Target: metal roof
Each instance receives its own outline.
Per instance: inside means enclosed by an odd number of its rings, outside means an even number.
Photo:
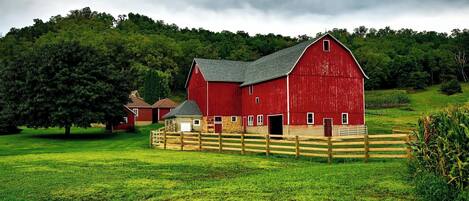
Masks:
[[[196,102],[195,102],[191,100],[186,100],[178,106],[170,111],[170,112],[163,116],[163,118],[170,118],[180,116],[199,115],[201,116],[202,114]]]

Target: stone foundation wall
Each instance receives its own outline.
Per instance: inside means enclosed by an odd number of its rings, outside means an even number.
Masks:
[[[136,123],[135,124],[139,126],[145,125],[149,125],[153,123],[152,121],[136,121]]]

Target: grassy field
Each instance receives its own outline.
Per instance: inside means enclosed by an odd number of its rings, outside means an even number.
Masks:
[[[461,93],[449,96],[439,93],[439,86],[433,86],[424,91],[409,93],[410,101],[411,101],[409,106],[395,108],[375,109],[366,109],[366,123],[368,126],[370,133],[390,133],[393,127],[403,128],[415,127],[418,118],[425,114],[439,110],[450,105],[457,105],[464,104],[469,101],[469,84],[462,84],[463,93]]]
[[[296,160],[290,157],[253,155],[223,154],[204,152],[183,152],[148,148],[148,135],[150,130],[158,128],[159,124],[140,128],[137,133],[103,134],[103,130],[98,128],[84,129],[74,128],[70,139],[64,138],[62,129],[24,129],[21,134],[9,135],[0,135],[0,200],[415,200],[412,183],[409,179],[405,160],[377,160],[366,163],[359,161],[336,161],[330,166],[322,160],[306,158]],[[468,101],[469,93],[450,96],[439,95],[435,86],[426,91],[410,94],[411,104],[403,108],[377,109],[367,111],[367,122],[372,132],[389,132],[393,126],[407,126],[416,122],[416,118],[423,113],[439,109],[449,104],[460,104]],[[463,90],[469,92],[469,85],[464,85]]]

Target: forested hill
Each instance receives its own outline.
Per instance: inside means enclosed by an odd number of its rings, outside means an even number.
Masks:
[[[134,88],[142,88],[145,75],[152,70],[168,75],[170,86],[173,90],[182,90],[193,57],[239,60],[253,60],[276,51],[296,44],[310,38],[305,35],[292,38],[273,34],[263,35],[259,34],[251,36],[241,30],[235,33],[229,31],[215,32],[199,28],[181,28],[174,24],[167,24],[162,21],[157,21],[145,16],[131,13],[115,18],[109,14],[92,11],[88,8],[83,9],[71,11],[67,16],[52,16],[49,21],[34,20],[34,25],[18,29],[12,28],[0,41],[0,67],[14,64],[15,59],[20,55],[29,54],[39,47],[64,41],[78,41],[81,45],[91,46],[109,56],[113,65],[121,67],[133,82]],[[469,53],[469,30],[454,29],[451,34],[432,32],[417,32],[410,29],[392,30],[387,27],[379,30],[371,28],[359,27],[350,32],[344,29],[334,29],[330,32],[351,49],[370,78],[366,83],[366,89],[402,87],[420,88],[452,79],[465,80],[464,60],[462,56],[464,52]],[[323,33],[305,33],[315,38]]]

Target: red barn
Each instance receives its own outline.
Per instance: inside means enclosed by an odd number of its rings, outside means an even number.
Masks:
[[[163,99],[157,101],[157,102],[152,105],[153,109],[153,123],[157,123],[163,120],[163,116],[170,112],[173,109],[177,106],[177,103],[168,98]]]
[[[131,102],[126,105],[126,107],[130,108],[135,114],[136,118],[136,125],[145,125],[152,124],[153,122],[153,110],[151,105],[147,103],[141,98],[136,95],[132,94],[133,95],[130,95]]]
[[[350,50],[330,34],[325,34],[317,39],[304,42],[289,48],[284,49],[251,62],[220,60],[194,59],[186,83],[187,95],[188,99],[196,102],[202,114],[202,121],[201,131],[227,132],[269,133],[276,134],[313,134],[326,136],[351,133],[347,131],[359,132],[366,131],[364,110],[364,81],[367,77]]]
[[[126,106],[124,106],[124,111],[125,109],[126,116],[123,117],[121,122],[118,124],[113,126],[113,130],[122,130],[133,131],[135,127],[135,121],[136,117],[134,111],[133,111],[129,108]]]

